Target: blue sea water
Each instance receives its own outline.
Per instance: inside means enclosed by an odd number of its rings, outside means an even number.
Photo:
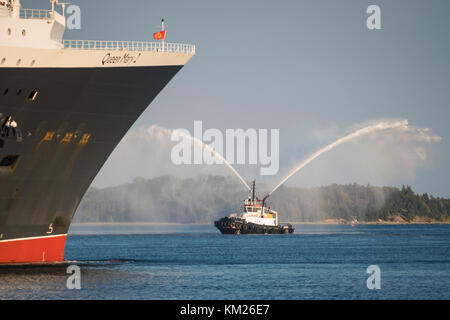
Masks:
[[[65,254],[66,264],[52,266],[0,267],[0,299],[228,299],[446,299],[450,299],[450,225],[358,225],[354,227],[342,225],[297,225],[294,235],[222,235],[212,226],[123,225],[91,226],[81,226],[73,225],[68,236]],[[79,266],[81,271],[81,290],[69,290],[66,285],[68,277],[67,266],[73,264]],[[368,290],[366,283],[368,276],[367,267],[375,264],[381,269],[381,289]]]

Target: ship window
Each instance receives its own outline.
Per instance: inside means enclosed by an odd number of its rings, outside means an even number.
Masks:
[[[4,58],[1,60],[1,64],[4,64],[6,62],[6,58]]]
[[[24,28],[22,31],[22,35],[25,36],[26,36],[26,31]]]
[[[32,90],[34,91],[31,91],[28,97],[29,102],[30,101],[34,101],[37,97],[38,95],[38,91]]]
[[[30,65],[30,66],[34,66],[36,61],[37,60],[32,60],[31,64]]]
[[[11,35],[12,32],[10,28],[8,28],[8,35]]]
[[[17,95],[20,95],[22,93],[22,89],[20,89],[17,91]]]
[[[0,167],[4,167],[15,168],[16,164],[17,165],[20,155],[10,155],[3,157],[3,158],[0,163]]]
[[[6,94],[10,91],[9,90],[7,87],[3,93],[3,95],[8,95]]]
[[[18,67],[20,65],[22,60],[20,59],[19,58],[16,64]]]

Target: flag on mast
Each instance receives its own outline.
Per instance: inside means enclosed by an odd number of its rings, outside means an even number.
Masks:
[[[158,32],[153,34],[154,39],[157,40],[164,40],[165,38],[166,31],[165,28],[164,19],[162,19],[161,22],[161,31]]]

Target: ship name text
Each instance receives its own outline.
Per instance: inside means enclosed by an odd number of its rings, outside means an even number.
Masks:
[[[137,56],[126,53],[122,55],[112,55],[111,53],[107,53],[102,60],[102,65],[109,64],[127,64],[136,63],[139,58],[141,54],[140,52]]]

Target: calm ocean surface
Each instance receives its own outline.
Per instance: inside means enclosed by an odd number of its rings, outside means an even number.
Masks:
[[[6,299],[450,299],[450,225],[372,225],[368,226],[297,225],[294,235],[222,235],[212,226],[152,226],[148,225],[130,226],[81,226],[73,225],[67,240],[65,258],[81,268],[81,290],[69,290],[66,286],[68,265],[23,267],[0,267],[0,299]],[[370,275],[365,272],[369,265],[378,265],[381,270],[381,290],[369,290],[365,283]]]

